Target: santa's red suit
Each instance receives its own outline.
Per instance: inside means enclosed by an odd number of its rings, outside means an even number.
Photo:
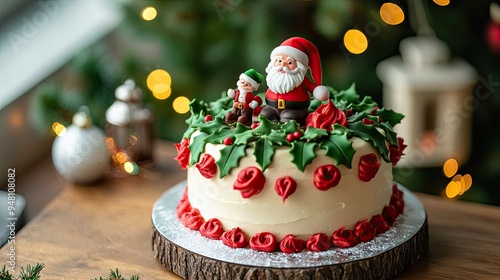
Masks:
[[[262,100],[259,96],[255,96],[252,92],[246,92],[244,99],[244,102],[240,102],[240,91],[239,89],[235,91],[235,94],[233,107],[241,110],[242,109],[254,109],[250,107],[250,102],[255,101],[260,105],[262,104]]]
[[[233,107],[232,111],[227,113],[226,118],[226,122],[230,124],[235,122],[239,122],[245,125],[250,125],[252,122],[252,118],[253,110],[262,104],[262,100],[259,96],[255,96],[252,92],[246,92],[244,97],[244,101],[240,102],[241,91],[238,88],[235,92]]]
[[[275,107],[279,109],[295,109],[308,108],[310,103],[310,92],[313,92],[317,85],[316,85],[308,79],[306,77],[301,84],[297,87],[291,91],[283,94],[276,93],[269,89],[266,92],[265,99],[266,97],[266,103]]]

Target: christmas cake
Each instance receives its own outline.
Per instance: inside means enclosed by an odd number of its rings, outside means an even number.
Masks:
[[[304,250],[321,251],[336,247],[351,247],[361,242],[367,242],[389,229],[404,209],[404,201],[402,193],[393,182],[392,168],[402,156],[405,146],[402,139],[392,129],[404,116],[389,109],[381,108],[368,96],[361,98],[356,92],[354,85],[342,92],[322,85],[319,54],[315,46],[303,38],[294,37],[285,41],[271,52],[266,79],[268,89],[261,93],[255,93],[265,78],[252,68],[239,76],[236,89],[230,89],[218,100],[210,103],[194,100],[190,103],[191,116],[187,121],[189,126],[182,139],[176,146],[181,167],[187,169],[187,186],[177,208],[177,216],[184,225],[208,238],[217,240],[233,248],[245,247],[260,251],[294,253]]]

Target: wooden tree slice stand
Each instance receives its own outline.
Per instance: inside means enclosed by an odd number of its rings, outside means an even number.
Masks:
[[[352,248],[344,249],[332,249],[325,252],[303,252],[296,254],[288,254],[280,252],[267,253],[255,251],[249,248],[235,249],[224,246],[220,240],[210,240],[202,236],[198,232],[187,229],[177,219],[175,209],[187,182],[182,182],[167,191],[158,199],[153,208],[152,219],[153,223],[152,244],[155,256],[169,270],[186,279],[386,279],[391,278],[400,273],[407,267],[415,262],[427,251],[428,242],[427,218],[423,206],[416,196],[399,184],[399,188],[404,192],[405,206],[404,214],[399,217],[394,225],[388,232],[376,236],[374,240],[360,244]]]

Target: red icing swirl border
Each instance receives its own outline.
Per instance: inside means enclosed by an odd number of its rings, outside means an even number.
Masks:
[[[192,208],[185,194],[176,209],[178,217],[185,226],[191,229],[200,231],[200,234],[212,239],[220,239],[224,245],[234,248],[238,248],[249,247],[257,251],[272,252],[279,250],[285,253],[297,253],[303,250],[317,252],[329,250],[331,248],[345,248],[352,247],[362,242],[368,242],[375,238],[376,234],[381,234],[389,230],[399,215],[403,213],[404,209],[404,203],[403,192],[394,184],[392,189],[392,193],[390,203],[384,207],[382,213],[372,216],[370,220],[366,219],[358,222],[353,229],[346,229],[343,227],[333,232],[330,237],[324,233],[317,233],[311,236],[307,241],[299,239],[291,234],[286,235],[282,240],[278,241],[272,233],[268,232],[261,232],[256,234],[248,241],[243,231],[238,227],[224,231],[223,227],[219,220],[214,218],[205,222],[199,213],[198,209]]]

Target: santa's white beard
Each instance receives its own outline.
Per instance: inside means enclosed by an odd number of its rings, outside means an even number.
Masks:
[[[265,71],[269,74],[266,77],[267,84],[270,89],[274,92],[280,94],[284,94],[290,92],[301,84],[306,74],[307,69],[303,63],[297,62],[297,67],[295,70],[291,70],[286,67],[278,66],[274,67],[274,61],[271,61]],[[285,73],[280,73],[281,69],[285,71]]]
[[[248,91],[244,89],[239,86],[238,85],[238,89],[240,93],[239,95],[239,99],[238,102],[244,102],[246,94],[246,93],[250,91]]]

